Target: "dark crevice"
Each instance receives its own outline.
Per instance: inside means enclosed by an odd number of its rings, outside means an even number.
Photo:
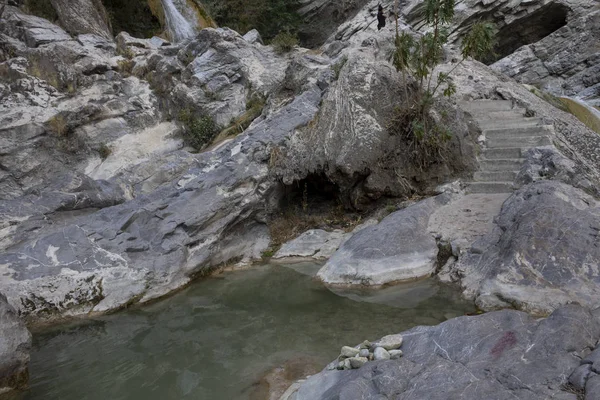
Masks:
[[[538,42],[545,37],[551,34],[567,24],[567,17],[570,11],[568,7],[562,4],[554,3],[550,3],[523,17],[516,20],[511,23],[500,28],[498,32],[498,42],[495,48],[494,54],[484,61],[488,65],[493,63],[513,53],[522,46]]]

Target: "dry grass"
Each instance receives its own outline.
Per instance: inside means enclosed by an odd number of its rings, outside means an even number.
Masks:
[[[54,134],[58,136],[63,137],[67,136],[69,132],[68,124],[64,116],[58,114],[48,120],[47,125],[48,129]]]

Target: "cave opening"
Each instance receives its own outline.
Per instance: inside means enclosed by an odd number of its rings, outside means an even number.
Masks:
[[[567,17],[570,11],[568,7],[563,4],[552,2],[536,10],[528,15],[518,19],[507,25],[499,29],[497,36],[498,42],[494,50],[494,54],[482,61],[489,65],[513,53],[522,46],[538,42],[545,37],[551,34],[567,24]]]
[[[108,14],[114,36],[124,31],[137,38],[150,38],[161,33],[162,29],[160,21],[153,12],[149,4],[148,0],[102,0]],[[159,2],[156,7],[161,7]]]
[[[324,173],[311,173],[303,179],[294,182],[290,185],[283,185],[283,191],[280,204],[281,208],[285,209],[290,207],[300,209],[308,213],[313,212],[317,212],[340,205],[340,190],[337,184],[330,181]]]

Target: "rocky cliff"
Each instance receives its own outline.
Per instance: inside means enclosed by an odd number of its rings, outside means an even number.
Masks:
[[[491,68],[473,59],[457,66],[455,49],[450,45],[440,71],[452,71],[458,93],[451,99],[437,99],[432,118],[452,131],[449,160],[437,160],[424,170],[410,162],[408,144],[387,130],[390,118],[402,98],[401,77],[388,61],[395,31],[392,18],[381,32],[374,24],[378,1],[346,2],[340,10],[332,1],[305,2],[304,14],[313,21],[351,18],[335,30],[318,51],[296,48],[285,54],[263,44],[256,30],[242,36],[229,28],[206,28],[170,41],[163,38],[136,38],[124,32],[114,38],[98,2],[79,0],[77,8],[66,9],[56,0],[59,25],[10,5],[4,7],[0,27],[0,287],[8,302],[6,315],[32,323],[110,311],[159,298],[226,264],[249,263],[260,258],[271,242],[268,224],[288,193],[325,184],[333,197],[348,210],[364,210],[385,197],[413,200],[376,224],[343,236],[319,277],[327,283],[380,285],[434,274],[461,287],[465,295],[486,310],[510,307],[546,316],[567,303],[579,302],[592,310],[600,305],[598,262],[600,136],[505,74],[552,89],[557,81],[572,94],[596,93],[595,4],[587,1],[477,1],[462,3],[452,30],[456,44],[471,21],[490,17],[500,26],[499,58]],[[560,341],[571,335],[563,321],[566,312],[586,319],[591,337],[576,336],[577,345],[555,351],[557,369],[541,371],[532,378],[553,381],[548,390],[522,384],[542,396],[557,394],[577,362],[568,352],[594,348],[598,336],[590,310],[567,308],[542,323],[514,310],[471,319],[473,341],[498,324],[517,338],[509,347],[545,346],[530,332],[547,332],[560,325]],[[398,360],[350,373],[334,371],[320,375],[298,393],[311,398],[332,398],[366,379],[375,382],[378,369],[393,376]],[[418,376],[418,367],[431,372],[440,366],[431,360],[442,353],[429,351],[426,360],[416,355],[444,332],[458,333],[464,321],[450,322],[446,325],[414,331],[425,339],[401,367],[404,376]],[[28,340],[18,325],[15,362],[1,371],[15,371],[11,382],[21,382]],[[504,180],[505,192],[471,194],[466,183],[483,176]],[[402,9],[401,29],[421,30],[418,4],[409,1]],[[463,390],[486,374],[471,371],[444,381],[452,391]],[[185,139],[192,131],[204,136],[204,120],[222,128],[216,139],[211,134],[194,150]],[[411,393],[410,386],[394,387],[387,378],[368,394]],[[480,353],[449,353],[444,343],[450,370],[457,359],[476,364]],[[470,398],[497,390],[516,393],[508,381],[474,390]],[[584,55],[559,43],[585,36]],[[536,77],[519,54],[536,50]],[[494,336],[482,351],[487,352],[503,339]],[[171,1],[185,21],[194,21]],[[393,9],[393,1],[383,1],[387,10]],[[513,363],[516,351],[504,360]],[[80,19],[75,10],[87,10]]]

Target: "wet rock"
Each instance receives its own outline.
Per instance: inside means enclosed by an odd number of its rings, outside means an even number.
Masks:
[[[359,349],[347,346],[343,346],[341,349],[340,357],[354,357],[358,355],[359,353]]]
[[[29,354],[31,346],[31,335],[13,308],[8,304],[4,295],[0,293],[0,395],[8,391],[26,388],[29,376],[28,372]]]
[[[391,214],[385,218],[377,225],[365,228],[357,233],[345,242],[318,273],[317,277],[326,283],[333,284],[366,285],[376,285],[428,276],[434,271],[438,250],[436,240],[426,231],[430,215],[439,207],[446,203],[449,199],[445,194],[437,197],[428,199]]]
[[[541,400],[551,398],[571,398],[563,388],[572,372],[579,366],[580,359],[573,355],[573,350],[594,347],[600,333],[600,321],[588,310],[576,305],[569,305],[555,311],[550,317],[540,320],[520,311],[508,310],[488,313],[473,317],[459,317],[432,327],[421,326],[402,333],[405,339],[403,346],[404,356],[399,359],[368,363],[358,370],[344,371],[323,371],[304,382],[296,394],[296,400],[319,400],[335,398],[349,399],[401,398],[407,396],[422,399],[439,400],[458,397],[468,400],[487,398],[509,399],[514,398]]]
[[[391,357],[390,353],[385,349],[382,347],[376,347],[373,354],[374,354],[374,360],[389,360]]]

